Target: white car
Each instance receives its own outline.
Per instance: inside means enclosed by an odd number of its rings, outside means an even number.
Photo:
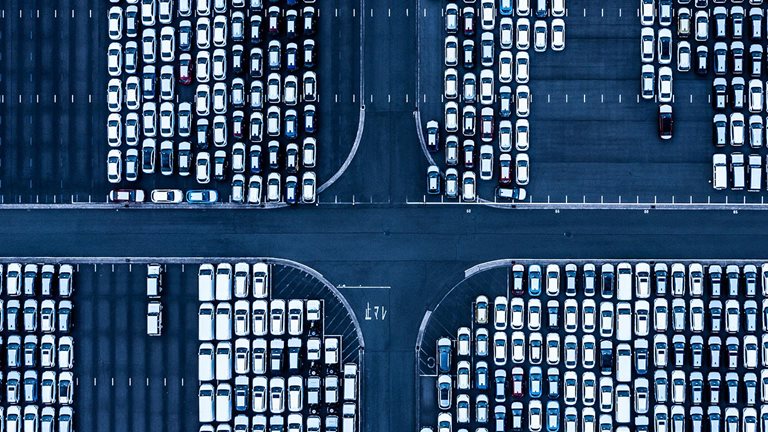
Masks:
[[[109,111],[113,113],[117,113],[120,111],[123,100],[122,84],[119,79],[115,79],[110,80],[108,84],[107,95],[107,99]]]
[[[566,11],[565,0],[551,0],[550,9],[551,15],[554,17],[563,17]]]
[[[316,183],[316,176],[314,172],[309,171],[302,174],[302,201],[305,203],[314,203],[316,199],[317,188]]]
[[[518,153],[515,158],[516,183],[521,186],[527,185],[529,181],[529,156],[525,153]]]
[[[526,85],[521,85],[516,88],[515,94],[516,108],[516,112],[519,117],[526,117],[530,114],[531,95],[530,88]]]
[[[447,132],[458,132],[458,104],[455,102],[447,102],[445,105],[445,128]]]
[[[481,29],[488,31],[493,30],[495,26],[496,8],[495,0],[482,0],[480,9],[481,21]]]
[[[122,154],[120,150],[116,149],[113,149],[109,151],[107,159],[107,170],[108,178],[109,182],[115,184],[120,182],[122,175]]]
[[[533,35],[534,41],[534,49],[538,52],[542,52],[546,50],[547,46],[547,36],[548,30],[546,21],[542,20],[536,20],[534,26],[534,31]]]
[[[142,34],[141,43],[142,58],[145,63],[155,63],[156,59],[157,38],[155,29],[149,28],[143,30]]]
[[[476,200],[476,176],[474,172],[470,171],[465,171],[462,176],[462,199],[467,202],[471,202]]]
[[[668,103],[672,102],[673,96],[673,88],[672,71],[670,67],[660,67],[658,77],[658,100],[663,103]]]
[[[709,37],[709,14],[706,10],[701,10],[696,12],[695,17],[695,41],[706,41]]]
[[[195,75],[198,82],[204,83],[209,81],[210,77],[211,64],[210,59],[210,54],[207,50],[198,52],[195,64]]]
[[[654,65],[648,64],[643,64],[641,71],[641,95],[643,99],[650,100],[654,98],[655,94],[655,84],[656,78]]]
[[[116,113],[111,113],[108,117],[107,125],[108,139],[108,143],[110,147],[119,147],[122,141],[122,122],[120,114]]]
[[[174,27],[170,26],[166,26],[161,29],[160,48],[160,56],[162,61],[167,62],[173,62],[175,58],[175,48],[176,44],[175,37],[175,32]]]
[[[745,142],[745,131],[746,127],[744,115],[738,112],[730,114],[730,142],[732,146],[743,146]]]
[[[126,107],[131,110],[137,110],[140,108],[141,100],[141,91],[139,78],[136,76],[131,76],[126,79],[125,94],[125,99]]]
[[[565,47],[565,22],[562,18],[557,18],[552,21],[551,26],[551,47],[553,51],[563,51]]]
[[[498,58],[499,62],[499,67],[498,78],[500,82],[504,83],[508,83],[512,81],[512,70],[514,59],[512,53],[509,51],[501,51]]]
[[[228,17],[221,15],[216,15],[214,19],[213,26],[213,42],[214,46],[221,47],[226,44],[227,36],[227,23]]]
[[[508,17],[505,17],[500,19],[500,30],[499,34],[500,36],[499,41],[501,49],[511,49],[513,45],[513,41],[514,25],[512,18]]]
[[[643,27],[641,31],[641,58],[643,63],[649,63],[653,62],[655,55],[655,34],[653,29],[649,27]]]
[[[757,79],[751,79],[748,84],[748,94],[749,92],[748,101],[749,111],[752,113],[758,113],[762,112],[764,103],[763,89],[763,85],[761,80]]]
[[[530,0],[516,0],[516,12],[518,16],[525,16],[529,15],[531,11],[531,7]]]
[[[122,45],[118,42],[114,42],[109,45],[108,50],[108,69],[109,75],[115,77],[120,76],[122,70],[123,56]]]
[[[458,62],[458,54],[459,48],[458,39],[454,36],[447,36],[445,39],[445,65],[449,67],[457,66]]]
[[[489,105],[493,103],[494,97],[494,74],[492,70],[488,69],[481,70],[480,81],[480,100],[483,105]]]
[[[453,68],[450,68],[445,71],[444,76],[444,95],[446,99],[456,99],[458,96],[458,74],[457,70]]]
[[[519,18],[516,23],[516,32],[515,36],[516,44],[518,50],[528,50],[530,47],[531,31],[530,20],[527,18]]]
[[[656,7],[655,0],[641,0],[640,14],[641,16],[641,24],[644,26],[650,26],[654,24],[655,17],[656,11]]]
[[[123,24],[123,17],[122,8],[118,6],[114,6],[109,9],[108,16],[109,23],[108,24],[109,38],[112,40],[118,41],[122,38]]]
[[[530,130],[529,121],[526,119],[517,119],[515,126],[515,146],[518,151],[527,151],[529,147],[530,139]]]
[[[210,180],[211,167],[210,166],[210,152],[199,152],[196,156],[195,168],[196,179],[199,184],[207,184]]]
[[[528,52],[521,51],[516,54],[515,61],[515,79],[518,84],[526,84],[529,80],[530,61]]]
[[[502,120],[499,124],[499,150],[502,152],[510,152],[513,146],[512,144],[513,138],[512,125],[511,121],[507,120]]]
[[[493,171],[494,161],[493,148],[490,144],[486,144],[481,146],[480,151],[479,166],[480,172],[480,180],[491,180],[493,177]]]
[[[691,47],[689,42],[685,41],[679,41],[677,45],[677,68],[679,72],[685,72],[690,71],[691,67]]]

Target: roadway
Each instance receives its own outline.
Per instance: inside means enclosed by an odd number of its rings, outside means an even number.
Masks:
[[[0,256],[99,257],[194,257],[271,256],[295,260],[312,267],[340,288],[359,318],[366,344],[366,430],[413,430],[415,426],[414,348],[423,312],[438,301],[445,291],[463,279],[465,269],[480,263],[501,258],[582,259],[758,259],[765,258],[764,245],[768,240],[762,212],[599,211],[531,211],[514,213],[482,207],[465,210],[452,207],[391,206],[323,207],[261,212],[238,210],[225,212],[161,210],[1,210],[3,223]],[[81,294],[80,306],[99,312],[94,323],[127,313],[124,305],[109,306],[109,299],[128,298],[143,303],[142,294],[110,290]],[[153,356],[142,359],[129,358],[130,367],[119,388],[93,391],[136,393],[136,398],[153,397],[145,388],[126,388],[127,376],[141,376]],[[105,399],[89,390],[78,402],[84,407],[90,400],[107,410],[116,396]],[[172,360],[182,346],[172,345],[152,349],[163,362]],[[150,399],[133,406],[137,417],[145,406],[162,406],[160,412],[175,402],[164,399]],[[390,314],[383,320],[365,319],[368,306],[383,306]],[[115,348],[97,338],[97,349],[114,361]],[[105,287],[118,286],[109,272],[97,274]],[[92,372],[106,380],[117,366]],[[142,431],[148,424],[136,417],[130,429]],[[94,425],[108,428],[112,423],[89,416]],[[127,306],[133,316],[141,313],[139,306]],[[152,341],[140,341],[142,349],[149,349]],[[166,384],[180,386],[181,371],[176,380]],[[149,383],[160,386],[159,375]],[[142,320],[128,325],[142,326]],[[92,379],[91,373],[80,381]]]

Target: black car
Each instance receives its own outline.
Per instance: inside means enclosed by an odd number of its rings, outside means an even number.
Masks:
[[[612,268],[608,270],[604,268],[601,272],[601,294],[603,298],[612,298],[614,294],[615,279],[615,275]]]
[[[708,55],[709,51],[707,46],[698,46],[696,52],[696,73],[700,75],[707,75],[708,71]]]
[[[659,106],[658,111],[658,119],[659,137],[664,140],[671,139],[673,134],[673,126],[674,122],[672,110],[671,106],[666,104]]]

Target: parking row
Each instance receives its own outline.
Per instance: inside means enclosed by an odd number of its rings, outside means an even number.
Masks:
[[[563,341],[558,333],[551,333],[544,336],[538,332],[525,333],[521,331],[514,332],[510,335],[500,331],[494,332],[491,340],[487,331],[477,329],[475,343],[457,338],[455,351],[449,338],[442,338],[437,342],[438,371],[443,374],[455,372],[461,389],[469,389],[469,383],[474,382],[481,390],[487,381],[489,362],[497,367],[521,365],[537,365],[564,366],[566,370],[583,369],[599,369],[601,374],[614,376],[619,382],[629,382],[633,374],[645,375],[654,369],[681,368],[687,366],[697,370],[705,369],[720,370],[755,370],[768,367],[768,339],[764,334],[760,342],[754,331],[740,339],[735,336],[720,337],[715,330],[706,339],[701,335],[688,336],[681,334],[656,333],[650,341],[642,336],[633,337],[629,340],[614,342],[611,336],[587,334],[577,340],[577,335],[565,335]],[[473,369],[477,372],[476,379],[471,379]],[[454,368],[452,360],[454,356],[458,359]],[[474,368],[470,365],[473,359],[476,363]],[[630,329],[626,334],[633,335]]]
[[[738,191],[745,190],[752,192],[759,192],[763,191],[763,179],[764,175],[763,160],[763,156],[756,154],[748,154],[746,160],[744,154],[740,152],[734,152],[729,155],[721,153],[714,154],[712,160],[712,184],[715,190],[724,190],[729,189]],[[766,184],[768,184],[768,170],[765,170]],[[768,156],[766,156],[766,163],[768,166]]]
[[[557,300],[550,300],[544,303],[535,298],[524,301],[519,297],[513,297],[509,301],[503,296],[495,297],[493,304],[493,317],[489,320],[487,315],[488,299],[482,295],[477,297],[475,305],[476,340],[478,344],[482,341],[487,345],[490,329],[500,332],[509,329],[538,331],[544,329],[569,333],[598,333],[603,337],[615,337],[620,341],[630,341],[633,336],[644,337],[653,332],[718,332],[724,329],[726,333],[737,334],[743,331],[755,332],[762,324],[762,329],[768,331],[768,299],[764,299],[761,306],[754,300],[741,301],[734,299],[705,301],[699,298],[675,298],[670,301],[665,298],[656,298],[651,302],[644,300],[614,303],[603,299],[599,304],[589,298],[581,300],[567,299],[562,303]],[[468,327],[459,331],[457,341],[471,340]],[[555,334],[549,336],[556,347],[560,346],[559,337]],[[521,338],[525,339],[524,333],[520,332]]]
[[[312,374],[327,373],[335,375],[341,366],[340,361],[341,342],[338,337],[329,336],[324,338],[312,337],[305,341],[297,337],[288,339],[242,338],[234,339],[234,349],[231,341],[222,341],[215,344],[208,342],[201,343],[198,353],[199,381],[226,381],[240,375],[279,375],[282,371],[300,372],[305,366],[310,365],[312,369]]]

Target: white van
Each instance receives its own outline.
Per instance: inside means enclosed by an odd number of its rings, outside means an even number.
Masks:
[[[216,328],[215,335],[217,340],[232,340],[232,305],[225,303],[219,303],[216,308]]]
[[[252,268],[252,278],[253,296],[256,298],[265,298],[269,296],[269,266],[265,263],[255,263]]]
[[[357,364],[353,363],[345,363],[343,370],[343,376],[344,380],[343,383],[344,401],[355,401],[357,398],[357,370],[358,372]]]
[[[216,408],[216,422],[229,422],[232,418],[232,413],[233,409],[232,404],[232,388],[230,384],[222,383],[217,385],[216,394],[216,400],[215,404]]]
[[[618,278],[617,283],[617,300],[632,300],[632,268],[629,263],[623,262],[625,263],[619,263],[617,267]]]
[[[338,364],[339,360],[339,353],[340,347],[339,338],[335,337],[326,337],[324,342],[325,350],[325,363],[328,365],[333,365]]]
[[[198,276],[198,283],[199,301],[214,301],[214,281],[213,283],[214,267],[210,264],[202,264],[199,269]]]
[[[215,411],[214,388],[212,384],[201,384],[199,391],[199,422],[204,423],[213,422],[215,417]]]
[[[732,182],[733,180],[732,187],[733,190],[743,190],[745,186],[745,180],[746,182],[745,173],[745,164],[744,155],[741,153],[731,153],[731,162]]]
[[[632,309],[630,304],[626,302],[621,302],[616,305],[616,336],[618,341],[628,341],[632,339]]]
[[[201,381],[212,381],[215,375],[214,368],[215,370],[214,362],[214,346],[210,343],[204,343],[200,345],[198,353],[198,379]]]
[[[220,381],[223,380],[228,380],[232,378],[232,346],[230,342],[219,342],[216,347],[216,379]]]
[[[621,384],[616,387],[616,408],[615,406],[616,421],[622,424],[626,424],[630,423],[632,410],[631,409],[631,394],[629,385],[625,384]]]
[[[749,156],[748,160],[749,174],[749,192],[758,192],[762,190],[762,181],[763,173],[761,161],[761,155],[753,154]]]
[[[232,277],[233,273],[231,264],[225,263],[220,263],[216,269],[216,275],[215,292],[216,300],[223,301],[227,301],[232,299]]]
[[[343,410],[342,413],[343,417],[342,426],[342,432],[356,432],[356,407],[354,403],[350,402],[346,402],[343,406]]]
[[[630,344],[619,344],[616,349],[616,380],[619,382],[631,382],[632,372],[632,350]]]
[[[199,308],[198,318],[199,336],[199,341],[209,341],[213,340],[214,336],[215,323],[214,318],[214,307],[212,303],[202,303]]]

